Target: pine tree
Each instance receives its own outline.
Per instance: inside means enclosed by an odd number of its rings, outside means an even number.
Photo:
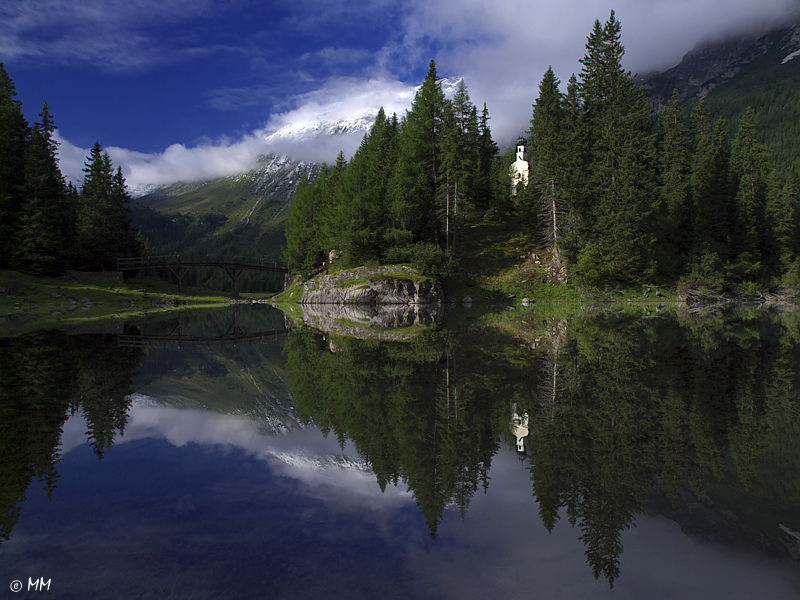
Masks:
[[[602,264],[592,257],[593,267],[620,277],[635,278],[652,273],[651,201],[655,195],[654,168],[654,152],[650,109],[640,87],[635,85],[631,73],[623,69],[621,62],[625,50],[619,42],[621,27],[612,11],[609,19],[603,27],[596,21],[592,33],[587,39],[587,55],[580,61],[584,66],[579,87],[582,109],[581,137],[588,150],[588,186],[580,196],[579,212],[596,246],[590,249],[592,254],[597,253]],[[588,254],[584,254],[583,266],[587,267]]]
[[[737,214],[737,244],[742,253],[749,253],[748,261],[755,263],[765,258],[767,248],[766,208],[770,174],[764,146],[758,139],[755,112],[748,107],[740,122],[738,131],[733,143],[731,157],[731,175],[736,185],[737,190],[735,198]]]
[[[695,263],[704,256],[715,255],[723,263],[732,257],[732,235],[733,211],[729,167],[730,157],[728,148],[727,127],[723,119],[719,119],[711,132],[704,122],[704,111],[701,107],[693,119],[696,131],[700,134],[693,159],[691,179],[692,201],[695,215],[693,233],[692,255]]]
[[[768,220],[771,225],[773,248],[781,273],[787,273],[794,267],[797,272],[795,276],[800,276],[800,262],[797,262],[800,257],[800,168],[796,164],[790,171],[786,182],[779,193],[770,199],[768,206]]]
[[[441,146],[439,168],[439,191],[437,201],[437,212],[439,220],[445,223],[444,246],[453,250],[456,243],[456,231],[465,213],[475,206],[476,192],[476,182],[480,176],[481,165],[480,144],[480,134],[476,108],[469,96],[464,80],[460,81],[452,101],[445,104],[445,114],[441,130]]]
[[[40,113],[41,121],[32,127],[25,162],[25,201],[16,250],[18,254],[17,263],[20,269],[43,275],[55,275],[64,271],[67,266],[73,230],[72,225],[74,221],[63,177],[58,167],[57,154],[58,143],[52,138],[55,128],[46,101]]]
[[[662,268],[667,274],[676,275],[681,269],[683,260],[688,256],[691,245],[691,231],[692,211],[689,181],[690,177],[690,165],[689,144],[685,124],[679,108],[677,89],[662,112],[660,119],[661,131],[660,158],[661,184],[661,196],[663,204],[660,208],[659,215],[661,223],[659,241],[661,245],[660,255],[663,263],[669,263],[667,268]]]
[[[391,225],[386,231],[387,242],[393,247],[406,247],[418,242],[436,242],[440,225],[436,218],[436,201],[439,184],[439,164],[441,160],[441,137],[445,106],[445,101],[433,59],[422,85],[416,95],[411,108],[401,122],[398,143],[398,158],[390,185],[388,209]]]
[[[476,205],[484,208],[488,207],[492,198],[492,177],[493,165],[499,153],[498,146],[492,138],[491,130],[489,124],[490,117],[485,102],[478,122],[479,140],[479,155],[480,167],[478,176],[475,185]]]
[[[2,62],[0,62],[0,268],[7,268],[14,265],[14,245],[20,226],[23,204],[23,191],[25,180],[25,151],[29,132],[27,123],[22,114],[20,101],[15,100],[16,93],[14,85],[7,73]]]
[[[388,120],[382,107],[370,131],[365,137],[349,164],[337,190],[337,206],[335,218],[337,240],[334,245],[349,264],[360,264],[372,260],[378,260],[384,253],[384,236],[387,225],[385,208],[387,181],[396,160],[397,148],[397,120],[395,114]]]
[[[565,211],[564,200],[564,184],[567,176],[564,170],[565,148],[564,144],[565,126],[564,98],[559,89],[559,81],[550,66],[545,73],[539,87],[539,95],[534,105],[529,133],[530,175],[531,180],[529,185],[534,205],[528,210],[541,216],[546,241],[552,249],[555,260],[560,264],[560,246]]]
[[[291,271],[309,277],[324,261],[320,243],[320,233],[322,226],[322,207],[320,191],[327,176],[328,168],[323,164],[313,182],[305,175],[297,185],[287,217],[286,226],[286,246],[284,250],[284,258],[289,264]]]
[[[84,181],[80,196],[76,229],[77,241],[77,258],[79,266],[88,269],[113,269],[117,258],[140,255],[142,249],[140,239],[132,227],[130,217],[130,197],[127,192],[125,181],[120,168],[114,174],[112,162],[108,154],[103,152],[98,141],[91,150],[84,171]]]

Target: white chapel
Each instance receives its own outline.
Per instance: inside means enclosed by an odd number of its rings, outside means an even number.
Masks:
[[[529,167],[527,149],[526,151],[527,140],[521,135],[517,142],[516,149],[516,161],[511,165],[510,172],[512,184],[511,195],[516,195],[519,183],[526,187],[529,180]]]

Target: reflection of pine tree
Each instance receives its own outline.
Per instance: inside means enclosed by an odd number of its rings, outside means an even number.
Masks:
[[[408,486],[434,538],[446,507],[455,505],[463,517],[480,482],[486,487],[491,459],[497,450],[496,403],[487,395],[480,395],[474,387],[474,373],[459,368],[450,332],[418,335],[411,343],[396,344],[338,338],[331,345],[319,343],[319,335],[302,330],[292,334],[287,341],[289,384],[301,418],[318,423],[326,431],[333,431],[341,441],[350,440],[360,454],[372,467],[381,486],[401,480]]]
[[[566,507],[570,523],[580,528],[587,559],[596,577],[603,575],[611,586],[619,575],[620,536],[633,522],[647,496],[656,463],[654,445],[649,441],[654,421],[655,404],[644,384],[644,375],[649,364],[646,338],[641,331],[629,330],[627,335],[608,335],[600,325],[583,323],[571,328],[572,333],[566,341],[555,341],[551,355],[543,359],[539,411],[534,415],[531,436],[531,477],[543,524],[551,531],[557,521],[559,509]]]
[[[103,458],[105,452],[112,447],[115,435],[124,433],[130,401],[130,383],[138,370],[141,350],[134,348],[117,348],[112,353],[105,349],[115,342],[113,336],[106,338],[98,336],[90,339],[78,348],[78,374],[76,384],[76,399],[83,411],[89,428],[87,432],[95,452],[99,459]]]
[[[128,387],[141,358],[141,349],[124,349],[112,347],[113,338],[90,336],[70,337],[56,333],[43,333],[25,337],[0,340],[0,351],[5,359],[0,362],[0,537],[7,540],[19,515],[19,503],[24,501],[29,483],[34,477],[42,483],[49,497],[53,495],[58,477],[56,466],[60,459],[59,447],[63,425],[69,415],[83,408],[90,425],[92,443],[101,458],[103,451],[110,448],[116,433],[121,433],[126,421],[129,402],[126,397]]]

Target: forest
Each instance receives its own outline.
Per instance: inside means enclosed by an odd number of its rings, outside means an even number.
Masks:
[[[571,76],[564,90],[551,68],[542,77],[526,138],[531,181],[512,190],[509,172],[514,149],[500,155],[491,135],[487,106],[478,114],[463,80],[452,100],[444,97],[433,61],[409,111],[401,119],[381,113],[349,163],[341,153],[333,167],[323,165],[316,175],[299,185],[287,221],[285,256],[294,270],[307,278],[335,255],[346,267],[371,262],[408,262],[431,274],[447,276],[456,272],[464,227],[477,224],[492,210],[538,234],[554,268],[566,272],[571,283],[594,288],[623,283],[660,282],[709,294],[779,288],[797,289],[800,284],[800,232],[797,215],[800,187],[797,165],[777,170],[760,138],[755,110],[746,109],[731,140],[725,120],[712,120],[702,100],[686,115],[674,96],[661,115],[654,115],[640,86],[622,64],[621,24],[612,12],[605,24],[596,21],[587,41],[580,74]]]
[[[111,161],[98,142],[92,149],[85,165],[83,183],[80,189],[66,182],[58,166],[58,145],[53,136],[56,127],[45,101],[39,114],[40,120],[30,127],[23,115],[12,80],[0,62],[0,267],[39,275],[56,276],[68,269],[91,270],[106,270],[116,268],[116,257],[141,255],[144,244],[140,236],[130,223],[130,197],[120,168],[114,169]]]

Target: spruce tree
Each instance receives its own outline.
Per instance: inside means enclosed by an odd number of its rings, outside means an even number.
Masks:
[[[20,101],[15,99],[16,93],[14,85],[7,73],[2,62],[0,62],[0,268],[8,268],[14,266],[14,257],[18,255],[14,250],[14,246],[20,226],[23,206],[23,192],[25,180],[25,151],[29,132],[28,125],[22,114]]]
[[[436,242],[440,226],[436,217],[436,201],[439,182],[439,164],[441,160],[441,142],[442,126],[445,115],[445,99],[437,75],[435,63],[432,59],[427,74],[409,110],[401,123],[398,141],[398,158],[390,185],[388,209],[391,225],[385,233],[390,246],[407,247],[417,242]]]
[[[441,133],[441,158],[439,164],[439,180],[437,204],[437,213],[439,220],[444,223],[444,246],[453,250],[456,243],[457,229],[465,212],[474,207],[476,196],[476,182],[480,176],[481,165],[480,144],[480,134],[476,108],[469,97],[466,85],[463,80],[459,84],[452,101],[445,104],[445,113]]]
[[[52,138],[55,128],[46,101],[39,115],[42,119],[32,127],[25,162],[25,199],[21,225],[17,239],[17,263],[20,269],[43,275],[55,275],[64,271],[67,266],[70,247],[73,240],[73,217],[63,177],[58,167],[57,154],[57,142]]]
[[[774,249],[781,273],[785,274],[794,269],[795,287],[800,283],[800,229],[800,167],[796,164],[791,169],[788,177],[779,194],[775,196],[769,204],[769,220],[772,225]]]
[[[120,168],[114,174],[112,162],[108,154],[103,152],[98,141],[91,150],[84,171],[84,181],[80,196],[76,230],[78,263],[82,268],[103,270],[114,269],[118,257],[135,256],[141,253],[141,243],[131,224],[130,215],[130,197],[127,192],[125,181]]]
[[[387,181],[396,160],[396,137],[397,121],[394,115],[388,120],[382,107],[370,131],[365,137],[349,164],[337,190],[337,205],[335,217],[337,240],[334,245],[349,264],[361,264],[367,261],[380,259],[385,250],[383,242],[387,224],[385,207]]]
[[[488,207],[492,198],[492,175],[493,165],[498,155],[499,151],[498,146],[492,138],[491,130],[489,124],[490,116],[485,102],[478,122],[479,140],[479,155],[480,167],[477,179],[475,185],[476,205],[484,208]]]
[[[660,157],[661,186],[660,195],[663,203],[659,211],[659,219],[661,223],[659,230],[660,257],[665,267],[661,269],[670,275],[677,275],[691,248],[691,231],[692,213],[690,189],[690,166],[689,143],[683,117],[680,110],[676,90],[662,112],[660,119],[661,130]]]
[[[692,261],[708,263],[714,255],[719,261],[726,262],[733,256],[732,238],[733,210],[729,168],[730,156],[728,148],[727,127],[723,119],[718,119],[712,132],[704,122],[704,110],[700,108],[694,118],[695,128],[700,134],[693,159],[691,179],[692,201],[695,216],[694,220],[692,252]]]
[[[761,261],[765,256],[767,249],[766,209],[770,174],[764,146],[758,139],[755,112],[749,107],[741,119],[736,137],[733,142],[731,157],[731,175],[737,189],[735,199],[737,215],[737,229],[736,233],[737,245],[741,253],[749,253],[746,259],[753,263]]]
[[[322,215],[321,190],[327,177],[328,169],[323,163],[313,182],[305,175],[297,185],[287,217],[286,226],[286,246],[284,250],[284,257],[293,273],[299,273],[304,276],[310,276],[317,267],[321,266],[324,259],[320,241],[323,220]]]
[[[578,209],[593,243],[584,247],[590,252],[583,255],[583,267],[601,270],[625,278],[637,278],[653,272],[652,253],[653,239],[650,220],[655,189],[654,174],[654,151],[650,108],[640,87],[635,85],[631,73],[622,67],[623,47],[620,43],[621,25],[612,11],[609,19],[603,27],[596,21],[592,34],[587,38],[587,55],[580,61],[584,66],[579,87],[582,107],[581,137],[587,148],[588,185],[580,196]]]
[[[565,113],[563,105],[563,96],[559,89],[559,81],[550,66],[545,73],[539,86],[539,95],[533,107],[533,112],[529,131],[530,181],[531,198],[535,205],[527,209],[541,219],[546,241],[552,249],[556,261],[560,264],[560,246],[565,211],[564,200],[564,185],[566,178],[564,158],[566,151],[571,150],[564,147],[565,125]]]

